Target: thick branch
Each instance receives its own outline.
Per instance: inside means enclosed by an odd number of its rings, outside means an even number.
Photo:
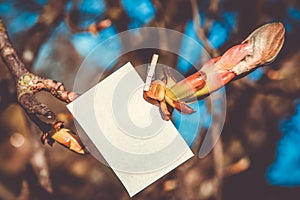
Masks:
[[[40,128],[43,132],[48,131],[51,125],[44,122],[40,120],[37,116],[41,115],[49,119],[55,119],[55,113],[44,104],[43,104],[36,99],[34,95],[42,90],[47,91],[60,100],[68,103],[74,100],[79,94],[69,91],[65,90],[63,83],[55,81],[51,79],[46,79],[31,73],[25,68],[25,65],[18,56],[11,44],[4,25],[2,20],[0,20],[0,53],[2,58],[13,76],[16,83],[17,93],[17,98],[21,106],[26,110],[30,117]]]
[[[9,40],[8,36],[6,32],[6,29],[1,19],[0,24],[0,44],[1,56],[6,65],[16,81],[18,81],[21,76],[27,72],[28,72],[24,65],[20,60],[18,56],[12,46]]]

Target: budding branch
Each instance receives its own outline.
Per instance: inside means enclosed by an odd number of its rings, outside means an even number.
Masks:
[[[39,126],[42,131],[48,131],[51,125],[42,122],[38,117],[40,115],[45,117],[49,119],[55,120],[55,113],[49,108],[44,104],[40,102],[35,98],[35,94],[41,91],[46,91],[58,99],[64,102],[68,103],[72,101],[79,96],[74,92],[65,89],[63,83],[50,79],[43,78],[32,73],[27,70],[25,64],[21,60],[17,54],[10,41],[4,23],[0,18],[0,51],[1,57],[14,78],[16,84],[17,92],[17,99],[20,104],[25,110],[33,120]]]

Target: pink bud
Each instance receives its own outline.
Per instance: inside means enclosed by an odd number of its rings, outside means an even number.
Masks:
[[[238,75],[242,73],[247,72],[259,66],[273,61],[276,57],[283,46],[284,40],[285,29],[282,23],[278,22],[279,23],[270,23],[263,26],[257,29],[246,38],[241,44],[249,44],[248,55],[231,69],[229,70]]]

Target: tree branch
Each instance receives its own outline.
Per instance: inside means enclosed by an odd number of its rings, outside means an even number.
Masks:
[[[5,26],[2,20],[0,18],[0,53],[3,60],[6,65],[11,73],[14,79],[16,84],[17,94],[17,99],[20,104],[25,110],[29,116],[31,120],[37,124],[39,128],[46,134],[42,137],[43,141],[47,140],[49,144],[52,144],[55,140],[51,137],[55,134],[62,128],[62,123],[55,121],[56,117],[54,112],[44,104],[40,102],[35,98],[35,94],[41,91],[47,91],[53,96],[62,101],[68,103],[72,101],[79,96],[76,92],[69,91],[65,89],[63,83],[50,79],[43,78],[34,74],[29,72],[26,68],[24,63],[20,59],[10,42]],[[59,141],[58,142],[69,148],[71,147],[67,145],[70,138],[76,136],[70,135],[63,135],[63,138]],[[43,116],[54,121],[54,124],[49,124],[41,120],[38,116]]]
[[[19,102],[27,112],[45,116],[50,119],[55,118],[54,114],[46,105],[42,104],[35,99],[34,94],[35,94],[43,90],[50,92],[54,96],[60,100],[68,103],[74,100],[79,94],[65,90],[63,83],[50,79],[46,79],[29,72],[25,67],[25,64],[21,61],[16,52],[12,46],[10,42],[4,25],[2,19],[0,22],[0,46],[1,56],[6,65],[13,76],[16,83],[17,91],[17,97]]]
[[[195,29],[196,33],[200,40],[202,40],[203,44],[203,45],[205,49],[212,57],[216,57],[218,54],[218,53],[210,44],[205,34],[205,32],[201,26],[201,20],[200,18],[198,6],[196,0],[190,0],[192,9],[193,17],[193,22]]]
[[[36,176],[41,187],[45,189],[47,192],[52,193],[53,191],[50,175],[50,172],[47,158],[45,149],[41,147],[41,143],[37,140],[33,138],[30,137],[29,139],[32,144],[32,155],[29,161]],[[39,132],[38,127],[35,126],[27,120],[29,128],[31,132]]]
[[[111,26],[112,22],[110,19],[104,19],[91,24],[88,27],[84,28],[78,26],[72,22],[71,15],[69,12],[67,15],[66,13],[65,21],[69,29],[70,29],[72,33],[89,32],[93,33],[95,35],[97,34],[104,29],[110,26]]]
[[[27,35],[29,39],[25,41],[22,46],[22,58],[25,64],[30,67],[35,59],[38,53],[40,48],[49,37],[53,28],[57,26],[62,20],[64,15],[63,15],[66,3],[70,0],[49,0],[49,1],[42,11],[37,21],[33,27],[28,30]]]

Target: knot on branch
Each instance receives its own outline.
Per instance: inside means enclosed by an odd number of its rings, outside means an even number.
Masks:
[[[45,105],[37,101],[34,95],[41,91],[47,91],[51,93],[55,97],[67,103],[71,102],[78,97],[77,93],[65,90],[63,83],[50,79],[45,79],[29,72],[26,72],[21,76],[17,82],[17,96],[20,103],[28,112],[37,114],[42,115],[50,119],[55,118],[55,114]]]
[[[27,72],[21,76],[17,82],[17,97],[20,104],[25,108],[27,112],[34,114],[38,114],[44,116],[49,119],[55,118],[55,114],[44,104],[40,103],[35,97],[34,94],[39,91],[37,86],[38,78],[38,77],[33,74],[29,72]]]
[[[27,72],[28,73],[23,74],[19,79],[17,83],[17,97],[19,101],[23,95],[26,94],[34,94],[34,92],[32,88],[33,82],[33,80],[35,76],[31,73]]]

